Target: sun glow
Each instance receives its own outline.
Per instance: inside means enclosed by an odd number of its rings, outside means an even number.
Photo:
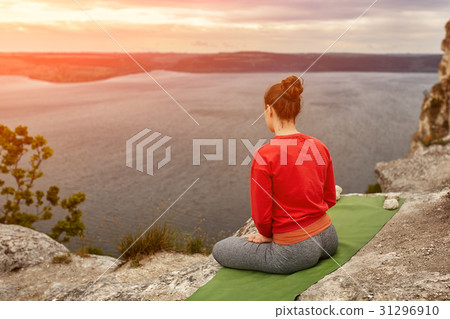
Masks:
[[[289,0],[255,2],[251,0],[197,0],[193,1],[179,0],[164,1],[160,0],[76,0],[86,11],[81,10],[73,0],[0,0],[0,51],[118,51],[117,47],[110,42],[93,20],[115,35],[126,48],[133,51],[190,52],[246,51],[250,50],[280,52],[321,52],[367,7],[358,0],[341,1],[327,0],[316,1],[308,0],[293,2]],[[424,48],[437,53],[439,49],[427,44],[439,42],[442,37],[442,27],[449,18],[443,8],[436,9],[439,1],[431,0],[421,8],[413,7],[395,8],[376,6],[345,36],[350,40],[341,47],[354,52],[390,52],[394,47],[397,52],[424,52]],[[394,6],[390,2],[383,6]]]
[[[124,8],[116,9],[101,7],[97,7],[85,10],[85,13],[77,7],[72,10],[66,9],[54,8],[46,3],[41,3],[22,1],[12,3],[0,12],[0,21],[3,23],[21,23],[25,24],[30,23],[54,24],[60,22],[91,22],[90,16],[100,22],[106,21],[122,23],[147,24],[168,24],[177,23],[186,25],[203,26],[209,26],[213,24],[209,18],[216,14],[210,12],[198,10],[194,12],[186,12],[186,10],[165,8],[152,8],[144,7]]]

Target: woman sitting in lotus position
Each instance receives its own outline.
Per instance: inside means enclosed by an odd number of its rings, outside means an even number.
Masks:
[[[215,244],[212,252],[213,256],[222,266],[231,268],[255,270],[271,273],[289,274],[316,265],[320,259],[327,258],[336,252],[338,244],[337,234],[326,211],[336,203],[335,183],[331,156],[327,148],[320,140],[297,131],[294,122],[301,109],[303,86],[303,80],[293,75],[267,89],[264,97],[265,105],[265,120],[270,131],[275,133],[274,138],[255,152],[251,168],[250,190],[251,194],[251,215],[258,232],[240,237],[234,236],[223,239]]]

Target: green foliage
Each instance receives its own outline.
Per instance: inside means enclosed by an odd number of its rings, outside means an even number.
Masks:
[[[25,227],[32,228],[34,223],[39,220],[48,220],[53,217],[53,207],[59,207],[69,212],[65,219],[57,222],[49,236],[61,242],[69,242],[70,237],[77,236],[83,237],[85,226],[81,219],[82,211],[77,208],[86,198],[85,193],[76,193],[65,199],[60,200],[58,186],[51,186],[45,191],[33,189],[36,180],[42,177],[43,173],[40,169],[42,162],[50,158],[53,154],[53,150],[47,145],[47,141],[40,135],[33,137],[28,134],[27,126],[19,126],[13,131],[0,123],[0,173],[12,177],[13,185],[7,185],[5,180],[0,179],[0,197],[5,198],[5,202],[0,208],[0,223],[7,224],[17,224]],[[28,165],[22,164],[28,157]],[[58,238],[64,233],[62,240]]]
[[[434,136],[434,138],[433,139],[430,135],[426,135],[421,141],[424,146],[428,146],[436,144],[439,145],[446,145],[450,143],[450,140],[445,140],[441,138],[440,139],[435,131]]]
[[[380,193],[382,192],[381,187],[379,183],[374,183],[376,184],[369,184],[367,190],[365,192],[366,194],[375,193]]]
[[[104,256],[105,254],[101,248],[102,247],[94,247],[90,246],[86,248],[86,252],[89,254]]]
[[[54,264],[68,264],[72,262],[72,259],[70,253],[66,253],[68,254],[58,255],[53,257],[52,262]]]
[[[142,255],[138,255],[136,256],[131,260],[130,264],[130,268],[137,268],[142,266],[143,265],[139,262],[142,260]]]
[[[79,236],[83,238],[84,234],[83,234],[85,227],[84,223],[81,220],[82,215],[82,211],[78,209],[78,205],[86,199],[86,195],[83,193],[77,193],[72,195],[68,198],[62,200],[60,206],[64,209],[70,213],[65,217],[65,220],[59,220],[52,229],[52,233],[48,235],[52,238],[61,242],[69,242],[71,237],[75,236]],[[65,235],[60,241],[59,237],[63,234]]]

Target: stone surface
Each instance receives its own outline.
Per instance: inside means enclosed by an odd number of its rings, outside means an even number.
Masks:
[[[55,264],[49,261],[43,263],[0,275],[0,300],[183,300],[205,283],[210,280],[220,266],[210,257],[201,254],[187,255],[180,253],[166,251],[150,256],[144,257],[139,267],[134,267],[127,263],[118,265],[113,257],[90,255],[82,257],[71,253],[71,263]]]
[[[45,234],[35,231],[31,229],[16,225],[10,225],[0,224],[0,274],[6,272],[17,270],[22,268],[41,263],[53,258],[56,255],[69,253],[68,249],[63,245],[53,240]]]
[[[437,141],[445,141],[450,139],[450,123],[449,119],[450,107],[450,21],[448,21],[445,27],[446,31],[446,36],[442,42],[441,48],[444,52],[438,71],[440,82],[434,85],[427,94],[423,101],[421,111],[417,132],[412,135],[411,150],[412,152],[422,145],[426,146]]]
[[[143,276],[138,277],[133,281],[127,281],[121,280],[120,275],[121,270],[116,270],[103,276],[98,280],[94,282],[74,285],[61,285],[55,284],[46,291],[43,299],[48,300],[132,300],[136,301],[143,300],[184,300],[209,281],[216,273],[221,266],[210,256],[208,257],[203,256],[202,260],[186,267],[161,274],[155,278],[147,278]]]
[[[418,191],[428,191],[438,190],[450,185],[450,144],[445,145],[432,145],[428,147],[419,146],[417,150],[409,153],[406,157],[387,162],[380,162],[375,165],[375,174],[383,192]]]
[[[112,257],[91,255],[88,257],[81,257],[71,253],[70,258],[71,262],[67,264],[66,263],[56,264],[49,260],[42,263],[18,270],[0,275],[0,300],[46,300],[46,291],[53,287],[70,287],[77,284],[94,281],[100,274],[108,270],[108,269],[114,261]]]

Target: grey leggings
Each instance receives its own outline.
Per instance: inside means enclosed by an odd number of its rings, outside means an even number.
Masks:
[[[297,243],[286,245],[277,244],[273,242],[269,243],[256,243],[248,241],[248,237],[240,237],[234,236],[226,238],[216,243],[213,248],[212,254],[218,263],[225,267],[231,268],[251,270],[256,270],[264,272],[282,274],[289,274],[304,269],[309,268],[317,264],[320,259],[327,258],[336,252],[338,244],[337,232],[332,224],[320,233]]]

